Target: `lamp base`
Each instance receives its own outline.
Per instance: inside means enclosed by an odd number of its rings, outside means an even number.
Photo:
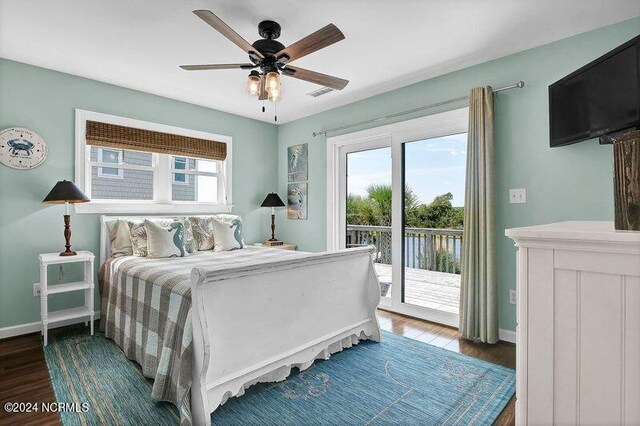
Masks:
[[[64,233],[66,244],[65,243],[66,250],[60,253],[60,256],[73,256],[78,254],[71,250],[71,245],[70,240],[71,240],[70,217],[69,213],[63,216],[64,220]]]
[[[264,242],[265,247],[266,246],[279,246],[285,244],[283,243],[285,242],[274,239],[270,239]]]

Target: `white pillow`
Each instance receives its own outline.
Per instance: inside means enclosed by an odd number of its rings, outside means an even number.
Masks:
[[[237,216],[229,221],[224,220],[220,220],[216,217],[212,218],[214,241],[214,251],[216,252],[227,251],[244,248],[244,242],[242,232],[242,220]]]
[[[128,225],[132,255],[140,257],[148,257],[148,251],[147,232],[145,226],[145,220],[148,220],[156,224],[166,228],[173,222],[176,220],[181,220],[185,224],[184,231],[184,242],[185,248],[188,253],[197,253],[197,248],[193,236],[191,225],[186,218],[176,217],[168,217],[164,218],[140,219],[134,219],[126,221]]]
[[[167,225],[153,222],[145,219],[144,224],[147,236],[148,257],[153,258],[180,257],[184,257],[188,255],[185,245],[185,226],[183,220],[174,220]]]
[[[133,254],[130,230],[127,221],[119,219],[107,222],[107,227],[109,232],[109,236],[111,244],[111,257],[131,256]]]

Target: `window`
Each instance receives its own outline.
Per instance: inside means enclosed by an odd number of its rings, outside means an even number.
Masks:
[[[214,202],[217,198],[220,183],[222,183],[217,171],[219,162],[201,159],[182,157],[172,157],[173,168],[171,169],[173,182],[171,200],[176,201],[209,202]]]
[[[91,146],[90,150],[91,180],[90,184],[92,200],[153,200],[154,180],[153,154],[144,152],[128,150],[118,150]],[[117,164],[119,167],[100,167],[105,164]],[[126,169],[120,167],[126,165]]]
[[[97,161],[103,163],[109,163],[122,164],[122,150],[96,148],[97,154]],[[123,179],[123,171],[122,169],[107,167],[100,167],[97,172],[99,178],[119,179]],[[93,151],[92,154],[93,157]]]
[[[229,212],[231,203],[231,137],[222,136],[79,110],[76,113],[76,183],[93,202],[75,207],[78,213],[195,213]],[[195,156],[172,155],[171,147],[159,145],[157,150],[145,140],[145,133],[164,136],[160,141],[164,143],[175,136],[182,143],[182,136],[187,143],[195,139],[196,145],[211,142],[226,147],[226,155],[210,158],[196,158],[200,151],[179,151],[186,143],[177,144],[176,152],[194,154]],[[97,136],[87,129],[87,121],[90,125],[107,123],[115,129],[134,130],[124,136],[115,133],[113,139],[101,134]],[[139,134],[134,131],[139,131],[143,141],[139,144],[130,138]],[[205,148],[202,155],[210,155]]]

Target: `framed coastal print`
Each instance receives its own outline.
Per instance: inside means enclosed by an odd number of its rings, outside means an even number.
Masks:
[[[308,185],[305,181],[304,183],[292,183],[288,184],[287,217],[294,220],[306,220],[308,211]]]
[[[308,144],[303,144],[291,146],[287,148],[288,172],[288,182],[299,182],[308,180]]]

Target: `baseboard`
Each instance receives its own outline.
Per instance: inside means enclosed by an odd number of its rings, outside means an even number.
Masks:
[[[23,335],[41,331],[41,321],[23,324],[0,328],[0,339]],[[50,325],[49,329],[57,328],[69,325],[78,323],[83,322],[83,320],[73,319],[62,321]],[[94,311],[94,320],[100,319],[100,311]]]
[[[511,330],[501,329],[499,329],[499,340],[505,341],[511,343],[516,343],[516,332]]]

